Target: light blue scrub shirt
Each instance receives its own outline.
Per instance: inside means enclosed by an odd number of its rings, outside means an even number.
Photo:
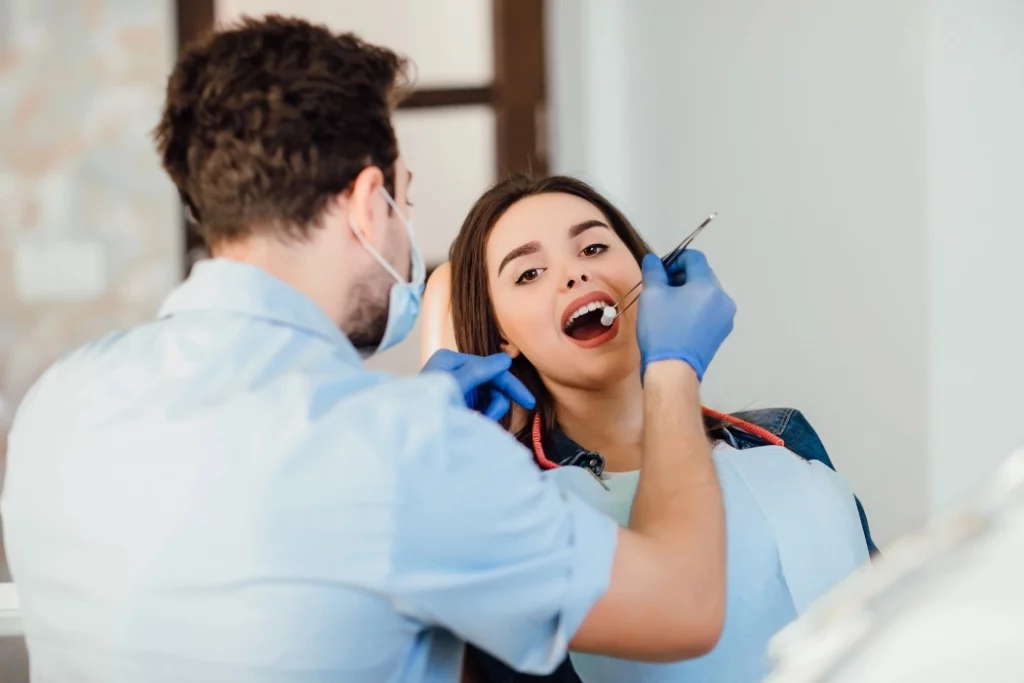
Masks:
[[[55,364],[23,401],[10,436],[9,466],[2,509],[9,560],[19,589],[34,680],[85,683],[186,683],[455,682],[459,674],[465,640],[528,672],[547,672],[559,663],[585,614],[607,587],[616,540],[616,523],[536,469],[530,454],[494,424],[464,408],[455,381],[439,373],[404,379],[365,369],[356,350],[310,300],[256,267],[220,260],[198,263],[190,279],[170,295],[156,321],[87,346]]]

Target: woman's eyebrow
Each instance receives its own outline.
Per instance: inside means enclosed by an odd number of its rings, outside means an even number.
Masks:
[[[523,256],[530,255],[538,252],[542,249],[540,243],[536,241],[531,241],[512,250],[502,259],[498,269],[498,275],[500,275],[504,268],[512,261]],[[589,219],[570,226],[569,231],[569,238],[574,238],[588,230],[597,227],[602,227],[610,229],[608,225],[600,220],[593,219]]]
[[[593,219],[589,219],[576,224],[569,228],[569,238],[574,238],[586,231],[593,228],[598,227],[610,228],[607,224],[599,220]]]
[[[498,275],[500,275],[503,269],[512,261],[520,257],[536,253],[540,251],[541,247],[540,243],[536,241],[532,241],[519,246],[510,251],[503,259],[500,264],[498,270]]]

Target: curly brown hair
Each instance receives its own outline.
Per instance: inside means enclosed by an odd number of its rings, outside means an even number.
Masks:
[[[399,151],[390,115],[411,84],[407,60],[384,48],[368,44],[352,33],[336,33],[303,20],[272,15],[258,19],[244,18],[236,25],[205,37],[185,49],[169,79],[163,113],[154,135],[162,161],[208,245],[250,235],[258,226],[301,238],[317,223],[331,199],[347,189],[363,169],[374,165],[384,171],[386,186],[393,194],[394,166]]]

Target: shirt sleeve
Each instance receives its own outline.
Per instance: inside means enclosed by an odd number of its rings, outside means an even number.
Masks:
[[[521,672],[549,674],[565,656],[569,642],[593,605],[608,587],[617,538],[616,523],[538,469],[528,451],[495,424],[469,410],[445,410],[425,449],[403,462],[398,479],[395,535],[388,589],[397,609],[413,619],[447,629]]]

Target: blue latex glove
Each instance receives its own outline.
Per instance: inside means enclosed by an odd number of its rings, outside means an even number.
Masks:
[[[434,353],[420,372],[446,372],[453,376],[461,389],[467,407],[482,413],[496,422],[510,410],[512,401],[528,409],[535,407],[535,399],[528,389],[509,370],[512,360],[508,354],[499,353],[484,357],[443,349]]]
[[[682,360],[692,366],[701,381],[714,356],[733,328],[736,305],[722,288],[702,252],[686,249],[666,268],[655,254],[648,254],[642,262],[643,288],[638,304],[637,336],[641,354],[641,374],[651,362],[669,359]]]

